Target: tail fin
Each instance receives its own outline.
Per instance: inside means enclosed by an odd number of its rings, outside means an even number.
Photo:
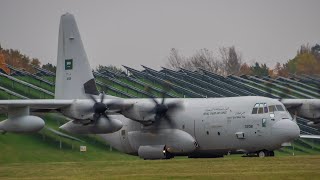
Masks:
[[[98,93],[92,71],[85,52],[80,35],[74,16],[71,14],[67,13],[61,16],[60,23],[58,45],[57,65],[56,76],[55,99],[83,99],[87,98],[86,94],[98,95]]]

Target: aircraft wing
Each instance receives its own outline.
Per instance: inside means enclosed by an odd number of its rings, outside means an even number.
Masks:
[[[281,101],[285,106],[288,110],[293,110],[300,107],[305,103],[304,100],[305,99],[282,99]]]
[[[320,117],[320,99],[282,99],[281,102],[283,103],[290,113],[294,114],[300,117],[305,118],[316,123],[319,123]]]
[[[32,109],[50,110],[57,109],[67,106],[71,105],[73,102],[73,100],[69,100],[51,99],[38,99],[34,100],[0,100],[0,108],[3,112],[3,110],[7,110],[10,107],[23,107],[28,106]]]
[[[300,138],[311,139],[320,139],[320,135],[300,135]]]
[[[320,110],[320,99],[282,99],[281,102],[285,105],[287,109],[293,109],[298,108],[302,106],[312,106],[309,108],[318,109]]]

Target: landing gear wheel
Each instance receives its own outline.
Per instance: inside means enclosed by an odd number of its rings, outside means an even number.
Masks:
[[[260,151],[257,153],[258,157],[262,158],[266,156],[266,155],[265,151]]]

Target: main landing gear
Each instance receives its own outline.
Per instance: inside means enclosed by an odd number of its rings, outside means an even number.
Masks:
[[[262,158],[263,157],[273,157],[274,155],[274,151],[260,150],[262,151],[258,151],[257,154],[257,156]]]

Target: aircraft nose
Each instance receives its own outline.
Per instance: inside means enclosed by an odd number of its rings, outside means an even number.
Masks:
[[[298,125],[294,122],[288,119],[284,119],[275,123],[272,128],[272,133],[275,138],[284,140],[284,142],[289,142],[293,140],[298,138],[300,134],[300,129]]]

